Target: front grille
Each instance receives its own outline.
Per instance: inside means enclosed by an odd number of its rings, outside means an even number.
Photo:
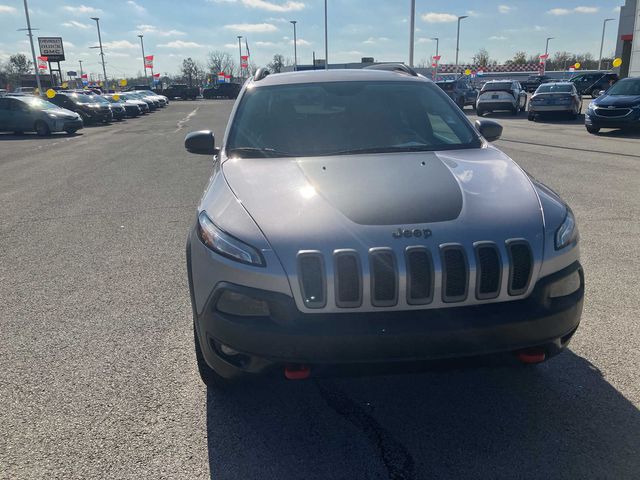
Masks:
[[[510,260],[510,266],[509,283],[508,290],[510,296],[519,295],[527,291],[533,268],[533,257],[529,245],[525,241],[517,240],[508,242],[508,249]]]
[[[462,246],[447,246],[442,249],[443,277],[443,287],[442,298],[444,302],[456,302],[465,300],[467,296],[468,276],[468,268],[465,253]]]
[[[488,299],[497,297],[500,291],[502,267],[501,265],[499,252],[494,244],[486,243],[477,245],[475,250],[476,256],[476,297],[479,299]]]
[[[300,251],[297,258],[298,284],[305,307],[315,309],[325,308],[329,302],[339,308],[413,306],[448,303],[454,304],[473,300],[473,303],[523,295],[527,292],[532,282],[534,261],[530,245],[524,239],[510,239],[505,242],[504,248],[487,241],[477,242],[467,250],[461,244],[443,244],[435,250],[422,246],[409,247],[401,254],[396,255],[393,249],[384,247],[370,249],[367,257],[361,257],[357,250],[349,249],[340,249],[333,251],[329,258],[319,251],[311,250]],[[503,281],[503,271],[508,276],[508,281]],[[327,297],[327,286],[332,289]]]
[[[357,253],[353,251],[339,251],[334,254],[335,262],[335,279],[336,305],[340,307],[351,308],[360,306],[362,302],[362,279],[361,269]]]
[[[629,108],[596,108],[595,111],[597,115],[605,117],[620,117],[628,115],[632,110]]]
[[[407,302],[410,304],[426,304],[431,302],[433,298],[433,278],[434,276],[433,265],[430,253],[426,248],[417,247],[408,250],[406,253],[407,273]]]
[[[321,308],[325,306],[326,302],[326,281],[324,272],[323,259],[322,255],[318,252],[304,252],[298,255],[298,267],[300,275],[300,285],[305,305],[309,308]]]
[[[397,272],[394,255],[392,251],[388,249],[371,249],[370,254],[371,290],[371,298],[373,306],[394,306],[397,302],[397,293],[398,287]]]

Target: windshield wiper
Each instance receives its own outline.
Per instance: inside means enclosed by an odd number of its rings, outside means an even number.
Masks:
[[[235,148],[227,149],[227,156],[231,157],[234,153],[241,156],[245,156],[254,157],[256,156],[261,157],[291,157],[296,156],[290,153],[277,150],[272,148],[260,147],[237,147]]]
[[[358,154],[373,153],[405,152],[418,151],[432,151],[440,149],[433,145],[422,144],[420,145],[387,146],[369,147],[359,148],[326,153],[321,155],[331,156],[336,155]]]

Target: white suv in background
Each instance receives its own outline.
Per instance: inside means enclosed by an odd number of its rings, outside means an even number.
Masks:
[[[527,94],[523,89],[519,82],[511,80],[493,80],[485,83],[480,91],[476,104],[477,115],[482,116],[486,113],[497,111],[510,111],[513,115],[517,115],[521,111],[525,111],[527,102]]]

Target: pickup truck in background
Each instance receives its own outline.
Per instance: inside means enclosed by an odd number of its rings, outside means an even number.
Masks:
[[[220,83],[212,86],[203,90],[203,98],[208,99],[224,98],[229,99],[236,99],[240,91],[242,86],[237,83]]]
[[[178,98],[185,100],[195,100],[200,94],[200,89],[197,87],[190,87],[186,84],[171,84],[165,89],[160,92],[158,92],[167,97],[171,100]]]
[[[526,80],[519,82],[524,90],[531,93],[536,91],[539,86],[544,83],[556,81],[550,77],[546,75],[531,75]]]

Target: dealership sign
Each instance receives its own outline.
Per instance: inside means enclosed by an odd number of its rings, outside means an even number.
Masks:
[[[61,37],[38,37],[38,40],[41,56],[46,56],[49,62],[57,62],[64,61],[65,59],[63,44]]]

